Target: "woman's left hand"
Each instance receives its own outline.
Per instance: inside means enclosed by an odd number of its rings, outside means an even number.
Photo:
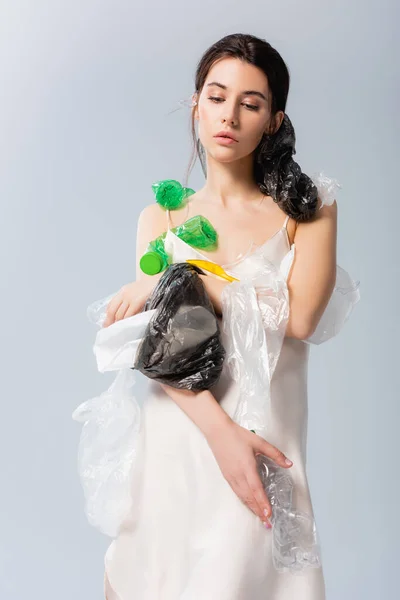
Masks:
[[[163,272],[132,282],[123,286],[108,304],[106,312],[106,317],[101,327],[107,327],[115,322],[129,317],[141,311],[146,301],[151,294],[155,286],[158,282]]]

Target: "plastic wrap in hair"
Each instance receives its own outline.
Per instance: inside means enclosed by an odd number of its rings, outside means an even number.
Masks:
[[[144,310],[156,310],[148,325],[137,351],[134,367],[148,377],[176,388],[195,390],[203,390],[208,389],[217,382],[222,370],[225,353],[221,340],[219,326],[212,303],[198,274],[203,272],[197,266],[186,263],[176,263],[169,266],[157,284],[145,305]]]
[[[291,157],[296,153],[295,146],[295,134],[293,126],[286,112],[284,118],[278,131],[272,135],[264,135],[256,151],[254,165],[254,173],[257,184],[263,193],[271,196],[287,215],[299,222],[306,221],[312,218],[316,211],[318,200],[318,191],[311,178],[301,171],[300,166]]]

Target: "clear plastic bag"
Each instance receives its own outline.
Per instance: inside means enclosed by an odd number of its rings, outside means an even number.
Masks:
[[[258,435],[265,436],[269,419],[270,399],[270,383],[280,354],[289,316],[289,295],[286,281],[286,277],[294,258],[294,245],[279,267],[260,255],[260,264],[247,276],[224,287],[221,297],[223,320],[222,326],[225,336],[226,363],[233,379],[240,384],[240,397],[233,418],[241,426],[255,430]]]
[[[334,289],[327,306],[313,334],[308,338],[302,341],[309,344],[318,345],[329,340],[338,334],[348,319],[354,308],[360,299],[360,289],[359,291],[360,282],[352,278],[348,272],[338,265],[336,267],[336,281]]]
[[[83,424],[80,438],[78,454],[78,470],[85,497],[85,510],[89,523],[105,534],[112,537],[116,536],[124,519],[131,511],[132,503],[133,475],[139,475],[141,467],[139,439],[141,408],[132,390],[135,383],[135,374],[131,369],[119,370],[110,387],[99,396],[88,400],[79,405],[72,414],[73,419]]]
[[[342,187],[340,183],[336,179],[328,177],[323,172],[319,172],[311,175],[312,182],[316,185],[318,192],[318,196],[321,200],[321,204],[320,209],[325,205],[332,205],[336,198],[337,193]]]

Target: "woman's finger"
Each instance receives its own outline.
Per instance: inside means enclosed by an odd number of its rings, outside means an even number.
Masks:
[[[286,457],[284,453],[274,446],[259,436],[258,435],[257,446],[256,444],[257,451],[256,455],[260,453],[270,458],[279,465],[285,468],[292,467],[293,463],[290,459]]]
[[[260,478],[256,466],[254,470],[247,471],[247,481],[258,507],[258,514],[261,520],[265,521],[272,516],[272,508],[267,495]]]
[[[243,503],[257,516],[259,516],[259,511],[258,506],[247,483],[246,479],[244,476],[240,478],[231,478],[228,482],[236,494]]]
[[[267,529],[269,529],[272,527],[270,522],[268,518],[260,511],[260,507],[254,495],[253,491],[249,485],[247,480],[244,475],[242,479],[234,479],[230,482],[229,482],[233,490],[239,498],[262,522]]]
[[[115,296],[114,296],[107,306],[106,311],[106,317],[104,321],[103,326],[107,326],[113,323],[115,319],[115,315],[123,299],[122,298],[120,294],[119,293]]]
[[[134,303],[130,303],[128,308],[126,312],[125,313],[125,319],[134,315],[138,312],[138,310]]]
[[[125,300],[126,301],[122,301],[117,310],[115,314],[115,321],[123,320],[125,318],[125,314],[129,307],[129,302]]]

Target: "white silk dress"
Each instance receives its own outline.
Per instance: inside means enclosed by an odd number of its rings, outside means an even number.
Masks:
[[[139,436],[142,452],[139,469],[131,484],[132,507],[105,555],[105,592],[107,600],[325,600],[325,591],[322,565],[295,573],[275,570],[272,559],[272,531],[265,529],[260,520],[237,496],[224,478],[203,434],[155,381],[149,381],[145,400],[143,404]],[[313,516],[313,511],[306,471],[307,417],[307,374],[310,344],[285,336],[271,383],[269,420],[266,439],[285,453],[293,462],[290,472],[294,483],[294,503],[298,509]],[[228,270],[234,276],[256,268],[261,255],[281,266],[291,249],[286,228],[287,218],[282,227],[258,249]],[[240,387],[224,364],[221,378],[211,391],[225,411],[232,417],[238,402]],[[190,258],[207,259],[206,253],[202,254],[183,241],[168,228],[165,246],[175,264]],[[288,275],[289,261],[285,268]]]

